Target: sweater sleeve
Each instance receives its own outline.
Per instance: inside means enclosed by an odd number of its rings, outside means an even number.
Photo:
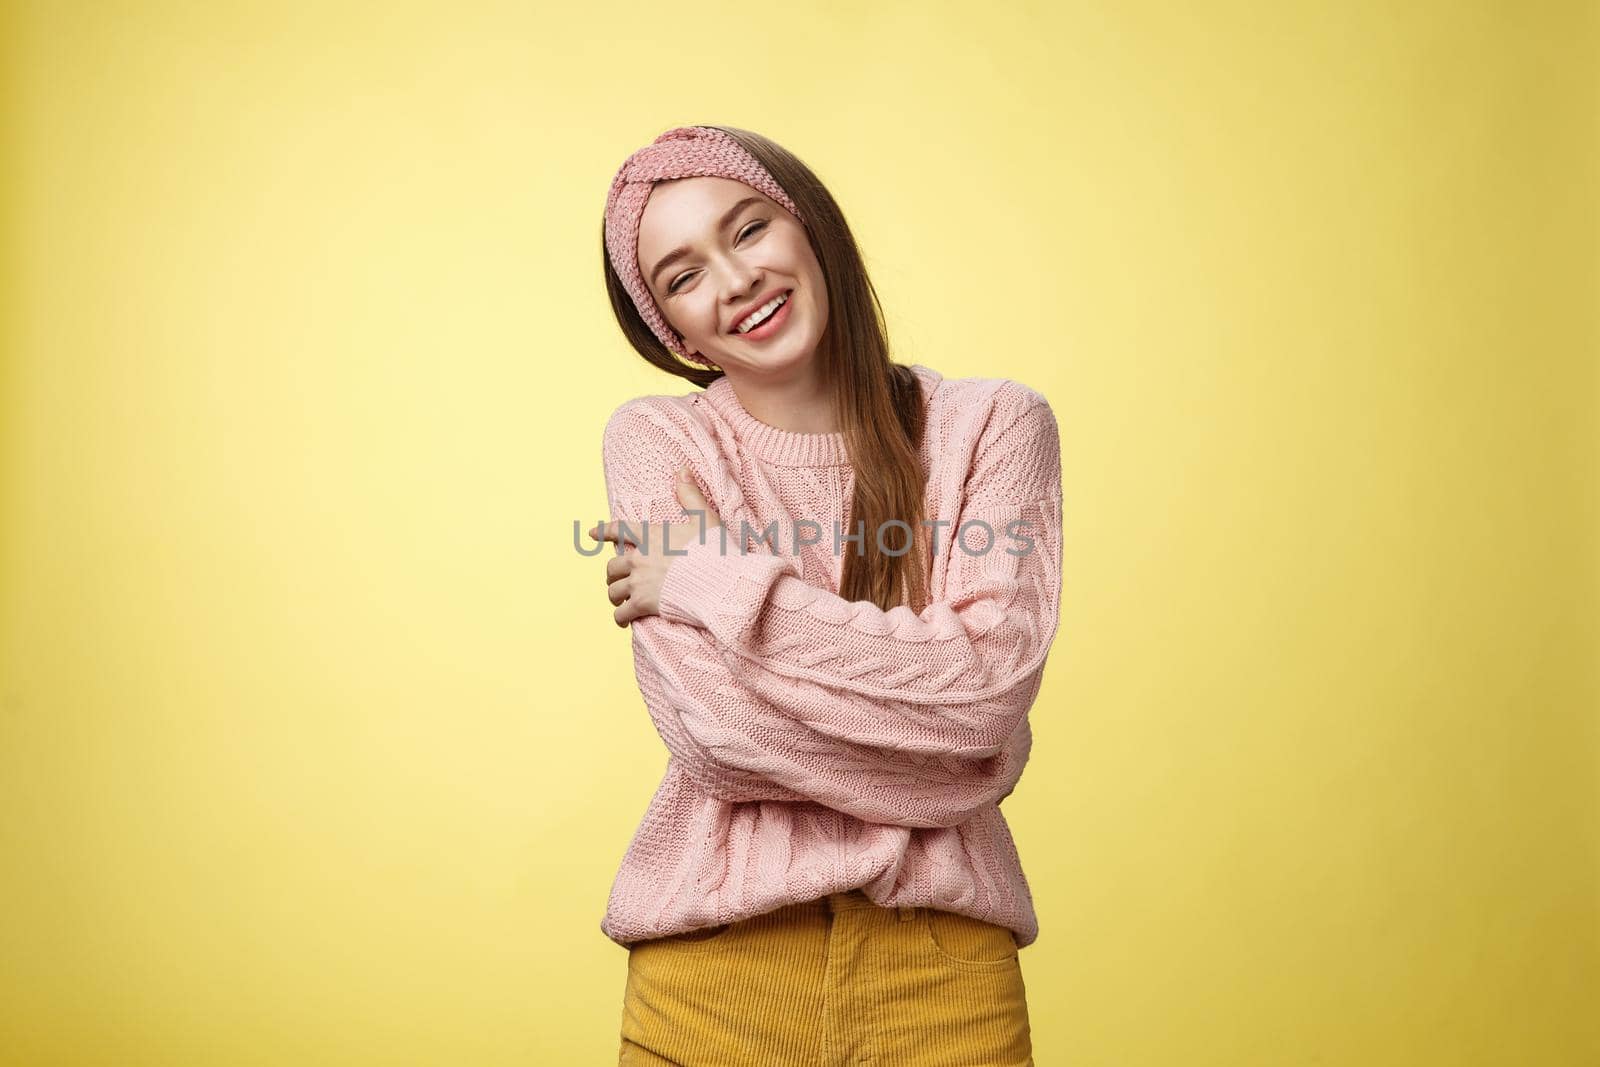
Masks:
[[[804,701],[783,708],[743,685],[729,669],[726,652],[706,630],[652,614],[630,624],[636,672],[652,721],[675,760],[704,793],[731,802],[764,800],[813,801],[869,822],[911,826],[954,826],[966,821],[980,808],[1000,801],[1014,789],[1029,755],[1032,734],[1025,720],[999,750],[968,757],[859,742],[839,735],[828,723],[808,723]],[[673,472],[687,457],[686,441],[658,411],[624,405],[607,424],[603,452],[610,517],[634,523],[688,520],[673,492]]]
[[[1057,424],[1045,398],[1021,386],[1005,412],[997,411],[977,443],[956,519],[942,529],[935,546],[935,569],[945,568],[944,595],[918,613],[903,605],[884,611],[868,601],[849,601],[802,580],[793,559],[765,551],[742,552],[734,537],[693,542],[668,570],[660,595],[660,616],[702,628],[714,637],[733,676],[749,691],[834,736],[906,751],[973,757],[996,755],[1022,724],[1038,689],[1059,616],[1062,550],[1060,450]]]
[[[649,692],[658,693],[666,730],[682,734],[676,755],[698,782],[726,800],[801,799],[819,803],[867,822],[916,827],[956,826],[969,820],[979,809],[1001,802],[1017,785],[1031,751],[1032,733],[1026,717],[995,754],[973,757],[885,748],[844,739],[746,689],[729,669],[723,652],[706,630],[649,615],[633,622],[636,669]],[[789,796],[772,792],[773,785],[787,791]]]

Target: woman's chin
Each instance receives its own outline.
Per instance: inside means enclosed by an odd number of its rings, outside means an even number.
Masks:
[[[764,352],[747,361],[750,366],[765,373],[790,372],[803,368],[812,362],[815,354],[815,346],[803,347],[798,345],[791,348],[785,348]]]
[[[757,351],[738,351],[721,354],[712,354],[708,357],[725,370],[730,368],[764,374],[793,369],[809,363],[814,353],[814,347],[803,347],[799,345],[775,344]]]

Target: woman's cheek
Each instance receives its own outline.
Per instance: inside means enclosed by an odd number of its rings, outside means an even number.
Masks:
[[[720,332],[719,311],[713,302],[703,313],[700,319],[704,336],[713,341],[718,340]]]

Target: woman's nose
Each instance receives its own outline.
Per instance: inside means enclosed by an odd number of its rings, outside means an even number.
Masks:
[[[746,299],[757,292],[761,277],[759,270],[734,261],[729,264],[724,273],[723,280],[723,289],[726,300],[730,303],[734,303],[741,299]]]

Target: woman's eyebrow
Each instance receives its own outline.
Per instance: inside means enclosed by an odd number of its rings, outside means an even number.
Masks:
[[[692,249],[686,246],[681,246],[664,255],[652,270],[651,275],[652,282],[658,282],[658,276],[662,270],[692,253]],[[760,197],[750,196],[741,199],[729,208],[718,221],[716,227],[719,231],[725,229],[734,218],[748,205],[760,202]]]

